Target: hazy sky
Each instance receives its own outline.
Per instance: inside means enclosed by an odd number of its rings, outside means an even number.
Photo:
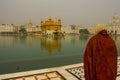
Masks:
[[[35,24],[41,25],[40,24],[41,19],[46,20],[50,15],[55,21],[57,18],[61,18],[62,20],[62,24],[65,25],[69,25],[73,24],[80,25],[93,25],[99,23],[108,23],[111,19],[113,15],[117,13],[119,17],[120,13],[120,0],[0,0],[0,24],[5,23],[5,24],[9,24],[12,23],[17,25],[22,24],[24,24],[30,21],[30,20]]]

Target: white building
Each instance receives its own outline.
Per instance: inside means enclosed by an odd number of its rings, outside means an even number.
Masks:
[[[72,26],[68,26],[64,27],[61,28],[62,32],[65,32],[67,34],[80,34],[79,30],[80,32],[80,29],[87,29],[90,33],[91,34],[95,33],[94,32],[94,27],[86,27],[78,25],[79,26],[73,25]]]
[[[27,33],[36,32],[40,32],[40,27],[38,27],[34,24],[31,23],[33,22],[30,22],[25,25],[24,26],[25,30],[26,28]]]
[[[79,26],[78,24],[78,26],[74,25],[68,25],[70,26],[63,27],[61,28],[62,32],[65,32],[67,34],[79,34],[79,30],[81,29],[85,29],[84,28],[83,26]]]
[[[120,20],[119,16],[115,15],[111,18],[113,19],[109,22],[111,23],[108,23],[108,28],[107,28],[109,33],[112,34],[120,34]]]
[[[3,24],[1,25],[0,26],[0,33],[4,33],[2,34],[7,33],[14,33],[15,32],[15,28],[14,25],[10,24]]]

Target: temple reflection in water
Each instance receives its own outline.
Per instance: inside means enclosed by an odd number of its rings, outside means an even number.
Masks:
[[[46,50],[50,53],[54,52],[52,51],[56,52],[54,51],[60,52],[61,48],[61,37],[56,37],[58,36],[54,37],[42,37],[40,41],[41,41],[41,50]]]
[[[32,36],[0,36],[0,48],[1,48],[3,53],[8,54],[11,52],[5,52],[7,51],[11,51],[15,54],[18,54],[22,52],[24,53],[25,52],[33,54],[33,53],[40,54],[46,54],[50,55],[49,54],[59,53],[63,54],[62,53],[72,54],[72,52],[76,53],[80,53],[83,54],[84,52],[85,46],[90,37],[88,36],[68,35],[67,35],[63,37],[59,36],[60,37],[56,36],[52,37],[47,36],[49,37]],[[119,53],[120,51],[119,51],[120,49],[120,45],[119,40],[120,42],[120,36],[113,36],[111,37],[115,40],[118,50]],[[19,51],[22,49],[24,49],[24,51]],[[2,50],[4,49],[5,51]]]

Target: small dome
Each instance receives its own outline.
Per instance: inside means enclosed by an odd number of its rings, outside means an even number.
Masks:
[[[61,21],[60,17],[58,20],[59,21]]]
[[[32,22],[30,20],[28,24],[31,25],[32,25]]]
[[[51,16],[47,19],[50,21],[52,21]]]

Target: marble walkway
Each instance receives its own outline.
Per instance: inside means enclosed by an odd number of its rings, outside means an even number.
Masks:
[[[0,80],[85,80],[84,77],[83,63],[78,63],[80,64],[75,64],[64,66],[52,68],[44,69],[29,71],[15,73],[0,75]],[[117,79],[115,80],[120,80],[120,56],[118,59],[118,68]]]

